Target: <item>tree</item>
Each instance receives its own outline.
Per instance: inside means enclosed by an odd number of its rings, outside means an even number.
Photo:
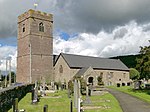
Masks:
[[[102,76],[98,76],[97,79],[99,87],[100,86],[104,85],[103,81],[102,80]]]
[[[134,80],[138,80],[140,77],[140,73],[134,68],[130,68],[130,79]]]
[[[146,80],[150,79],[150,44],[149,46],[141,47],[139,48],[141,48],[140,52],[140,56],[141,57],[137,58],[137,66],[136,67],[137,69],[140,73],[140,79],[144,79],[145,77]]]
[[[16,78],[16,76],[15,72],[11,72],[11,82],[14,83]],[[9,81],[9,74],[7,74],[7,81]]]

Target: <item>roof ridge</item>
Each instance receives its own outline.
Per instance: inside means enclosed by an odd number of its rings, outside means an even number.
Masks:
[[[120,59],[113,59],[100,57],[92,56],[88,56],[75,54],[69,54],[65,53],[61,53],[59,54],[66,55],[74,56],[85,57],[92,58],[105,59],[106,60],[107,59],[108,60],[121,61]]]
[[[109,59],[110,58],[106,58],[94,56],[87,56],[83,55],[73,54],[61,53],[62,55],[66,55],[77,56],[84,57],[97,58],[105,59]],[[111,60],[115,60],[117,59],[113,59]]]

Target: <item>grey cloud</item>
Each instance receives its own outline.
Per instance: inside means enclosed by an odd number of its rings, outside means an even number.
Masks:
[[[114,32],[114,39],[121,38],[122,38],[127,34],[128,30],[126,28],[122,28],[117,30]]]
[[[100,30],[111,31],[118,25],[123,25],[127,23],[132,20],[136,20],[139,23],[149,22],[150,18],[149,11],[150,13],[150,1],[148,0],[118,0],[120,1],[114,0],[49,0],[51,1],[45,0],[38,0],[36,1],[40,4],[39,5],[36,10],[40,10],[49,13],[53,13],[54,15],[54,30],[59,29],[61,29],[66,32],[71,33],[77,32],[80,33],[85,32],[94,33],[98,33]],[[33,8],[33,5],[36,0],[30,1],[32,0],[1,0],[0,5],[0,11],[1,15],[0,20],[0,37],[4,37],[15,36],[17,35],[17,16],[31,8]]]
[[[133,21],[123,26],[116,27],[111,33],[100,31],[98,34],[82,33],[76,37],[72,39],[65,41],[61,38],[59,36],[59,42],[56,42],[58,41],[54,39],[54,52],[55,54],[59,54],[63,47],[63,52],[68,53],[75,54],[88,55],[104,57],[109,57],[123,55],[136,54],[139,52],[140,48],[139,46],[144,46],[149,44],[148,40],[150,40],[149,34],[150,36],[150,30],[148,31],[144,31],[143,29],[150,24],[150,23],[146,24],[140,25]]]

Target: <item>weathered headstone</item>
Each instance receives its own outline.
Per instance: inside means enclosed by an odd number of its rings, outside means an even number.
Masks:
[[[135,81],[137,82],[134,82],[134,89],[139,89],[140,88],[140,84],[139,81]]]
[[[88,104],[92,103],[91,102],[90,98],[89,97],[89,88],[90,87],[86,86],[86,98],[83,102],[83,103]]]
[[[52,90],[56,90],[55,89],[54,85],[55,87],[54,82],[54,81],[52,81],[51,84]]]
[[[19,112],[18,107],[18,98],[15,98],[13,102],[13,112]]]
[[[43,92],[43,88],[41,83],[40,88],[40,96],[42,96]]]
[[[42,80],[42,84],[40,90],[41,88],[41,96],[45,96],[46,95],[45,90],[46,86],[45,88],[45,82],[46,84],[45,79],[44,77]]]
[[[43,112],[48,112],[48,105],[44,105],[43,110]]]
[[[57,85],[54,85],[54,90],[58,90]]]
[[[73,104],[71,99],[70,104],[70,112],[73,112]]]
[[[38,85],[36,80],[35,82],[35,86],[33,90],[32,91],[32,104],[36,104],[38,101]]]

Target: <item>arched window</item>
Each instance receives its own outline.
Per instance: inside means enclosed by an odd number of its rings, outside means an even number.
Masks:
[[[23,24],[22,31],[25,32],[25,24]]]
[[[63,73],[63,67],[64,66],[60,65],[59,70],[60,73]]]
[[[39,31],[44,32],[44,26],[42,22],[39,24]]]

